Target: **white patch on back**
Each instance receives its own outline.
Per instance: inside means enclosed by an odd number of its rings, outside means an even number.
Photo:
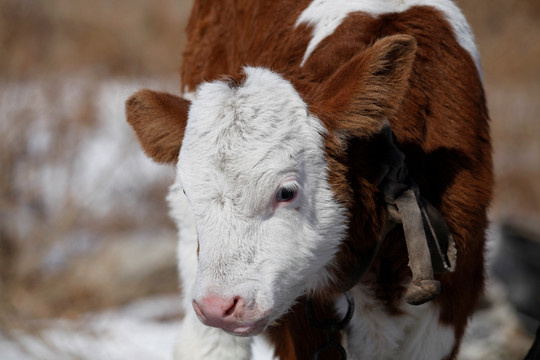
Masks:
[[[458,42],[464,49],[470,53],[480,74],[481,70],[479,55],[472,32],[464,16],[459,8],[450,0],[313,0],[311,4],[305,9],[296,21],[296,26],[304,23],[313,26],[313,35],[304,55],[302,65],[303,65],[321,41],[328,36],[332,34],[335,30],[350,13],[355,12],[363,12],[375,16],[387,13],[399,12],[403,12],[415,6],[430,6],[442,12],[446,17],[453,29]]]
[[[433,360],[442,359],[450,353],[455,341],[453,328],[439,324],[439,307],[431,303],[427,303],[419,306],[413,306],[403,302],[399,308],[403,311],[403,315],[389,315],[383,308],[381,303],[376,300],[369,288],[363,285],[357,285],[351,291],[355,301],[355,313],[351,322],[348,327],[346,339],[348,355],[351,359],[410,360]],[[345,299],[340,299],[337,305],[338,312],[343,316],[346,312],[347,307]]]

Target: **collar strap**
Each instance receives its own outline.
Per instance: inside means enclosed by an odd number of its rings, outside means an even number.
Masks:
[[[383,232],[386,233],[397,224],[402,224],[407,247],[412,277],[405,296],[407,303],[414,305],[419,305],[435,298],[440,292],[440,282],[434,279],[434,273],[439,273],[455,270],[456,252],[454,241],[449,229],[443,217],[428,201],[421,197],[418,186],[408,174],[404,155],[393,142],[393,137],[390,125],[386,123],[382,130],[382,134],[388,145],[388,160],[382,164],[383,168],[378,184],[380,189],[383,193],[387,208],[387,223]]]
[[[306,314],[311,325],[316,328],[327,332],[327,341],[317,348],[314,355],[314,360],[318,360],[323,352],[333,348],[339,352],[341,360],[346,360],[347,356],[346,352],[342,345],[337,340],[337,333],[346,327],[349,323],[354,313],[354,300],[351,294],[347,290],[344,294],[348,304],[346,316],[340,321],[330,320],[320,321],[316,316],[313,307],[313,301],[309,296],[306,300]]]

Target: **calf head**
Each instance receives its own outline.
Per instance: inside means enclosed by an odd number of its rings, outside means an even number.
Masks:
[[[394,115],[406,90],[415,50],[414,39],[404,36],[396,36],[380,40],[337,70],[332,77],[314,86],[293,86],[294,81],[264,68],[245,67],[242,79],[227,79],[200,84],[191,103],[173,95],[145,90],[138,92],[127,101],[127,118],[135,130],[145,152],[156,161],[177,164],[177,183],[186,195],[195,219],[198,236],[198,270],[193,296],[193,307],[202,322],[237,335],[256,335],[288,311],[298,297],[332,283],[336,257],[347,233],[347,208],[337,197],[329,181],[329,168],[324,144],[328,138],[368,137],[380,130],[385,118]]]

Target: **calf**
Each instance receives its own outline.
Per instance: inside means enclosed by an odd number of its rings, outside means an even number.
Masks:
[[[468,320],[482,291],[484,278],[483,257],[486,214],[493,184],[489,127],[477,51],[467,22],[451,0],[211,0],[195,1],[187,29],[188,39],[181,69],[183,97],[143,89],[126,101],[127,117],[147,155],[159,162],[176,164],[177,173],[168,198],[172,215],[179,227],[178,259],[186,312],[176,350],[176,359],[245,359],[258,355],[263,347],[280,359],[338,358],[346,352],[353,359],[455,359]]]

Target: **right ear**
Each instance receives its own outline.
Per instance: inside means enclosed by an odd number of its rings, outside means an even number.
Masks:
[[[172,94],[145,89],[139,91],[130,97],[126,102],[126,112],[127,120],[135,131],[141,145],[146,154],[156,162],[165,163],[176,163],[177,161],[187,121],[188,113],[190,102],[185,99]]]
[[[315,90],[314,104],[311,110],[323,120],[330,131],[339,131],[354,137],[369,137],[380,132],[387,119],[391,119],[399,110],[403,99],[409,88],[409,79],[412,69],[417,47],[415,38],[408,35],[393,35],[378,40],[371,46],[360,52],[339,68]]]

